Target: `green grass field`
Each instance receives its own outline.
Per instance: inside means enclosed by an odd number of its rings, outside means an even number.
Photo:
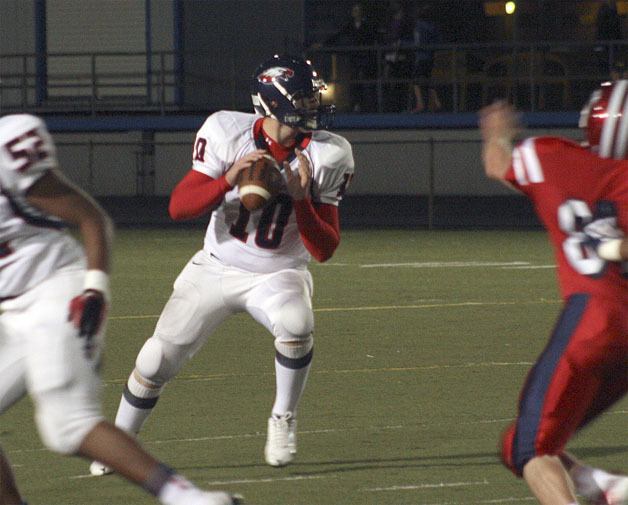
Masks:
[[[263,464],[266,421],[274,394],[272,338],[245,314],[227,321],[165,391],[140,438],[148,448],[202,486],[242,493],[250,505],[427,505],[533,503],[525,486],[502,467],[496,454],[499,435],[514,415],[519,389],[529,367],[543,347],[560,306],[555,282],[552,253],[542,231],[352,231],[345,231],[341,245],[331,262],[310,266],[315,282],[316,339],[314,365],[299,413],[299,452],[295,464],[278,470]],[[119,230],[115,246],[114,301],[110,317],[104,376],[104,408],[108,419],[114,417],[123,385],[142,342],[149,336],[179,270],[202,243],[203,229]],[[156,503],[117,476],[98,478],[88,476],[88,462],[46,452],[35,431],[30,401],[22,401],[1,418],[0,441],[11,459],[23,492],[31,505],[128,505]],[[627,417],[628,403],[626,399],[570,444],[572,451],[592,464],[628,470]]]

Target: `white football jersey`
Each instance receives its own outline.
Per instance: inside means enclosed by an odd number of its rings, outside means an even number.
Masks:
[[[251,212],[241,206],[237,186],[227,193],[218,208],[213,211],[205,236],[204,249],[229,265],[253,272],[268,273],[287,268],[305,268],[311,257],[300,237],[291,198],[286,192],[281,193],[261,209]],[[216,179],[222,176],[236,161],[255,149],[254,126],[260,115],[228,111],[219,111],[208,118],[198,132],[193,153],[193,169]],[[312,200],[337,206],[355,169],[351,147],[348,141],[339,135],[325,131],[314,131],[310,141],[303,151],[312,166]],[[293,171],[297,170],[298,163],[295,158],[290,164]]]
[[[49,170],[57,166],[54,144],[43,122],[35,116],[22,114],[0,117],[0,299],[19,295],[48,277],[59,268],[77,261],[85,261],[81,246],[66,232],[64,223],[56,217],[45,214],[27,203],[25,196],[28,189]]]

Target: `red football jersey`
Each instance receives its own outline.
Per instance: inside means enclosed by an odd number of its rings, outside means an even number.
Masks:
[[[586,238],[581,229],[595,216],[599,202],[610,202],[615,206],[618,224],[624,233],[628,232],[628,160],[602,159],[575,143],[558,137],[536,137],[527,139],[514,149],[512,163],[506,179],[533,201],[538,216],[549,233],[557,261],[559,285],[563,299],[574,293],[588,293],[628,303],[628,279],[622,273],[622,265],[600,259],[592,249],[583,245]]]

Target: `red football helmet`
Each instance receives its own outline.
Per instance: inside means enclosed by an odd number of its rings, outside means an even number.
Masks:
[[[628,80],[624,79],[613,82],[605,82],[591,96],[590,100],[580,113],[579,127],[586,129],[586,135],[589,148],[601,157],[619,159],[627,159],[628,143]]]

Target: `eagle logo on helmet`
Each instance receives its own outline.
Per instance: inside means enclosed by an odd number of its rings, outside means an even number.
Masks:
[[[286,67],[271,67],[262,73],[258,75],[258,81],[265,84],[269,84],[278,79],[283,81],[287,81],[295,75],[294,70]]]

